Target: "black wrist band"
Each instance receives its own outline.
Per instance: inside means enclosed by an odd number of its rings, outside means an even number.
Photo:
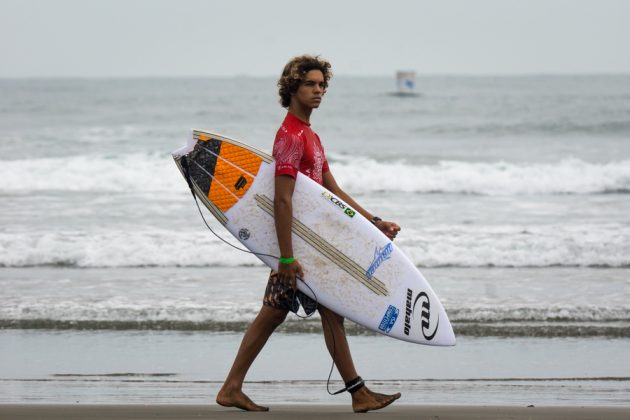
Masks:
[[[377,216],[372,216],[374,217],[370,220],[372,224],[376,225],[377,221],[378,222],[383,220],[381,218]]]

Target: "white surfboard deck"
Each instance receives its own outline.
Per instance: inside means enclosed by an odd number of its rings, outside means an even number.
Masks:
[[[310,288],[298,281],[299,290],[344,317],[377,332],[402,340],[426,345],[451,346],[455,344],[455,336],[443,306],[425,278],[403,252],[368,220],[322,186],[302,174],[298,174],[293,197],[293,252],[304,268],[304,280]],[[182,163],[184,155],[196,195],[214,216],[246,247],[253,252],[280,256],[273,215],[274,179],[275,165],[271,156],[241,142],[216,134],[200,130],[193,130],[193,136],[187,145],[173,152],[175,161],[185,177],[185,172]],[[271,268],[277,269],[277,259],[261,255],[257,257]]]

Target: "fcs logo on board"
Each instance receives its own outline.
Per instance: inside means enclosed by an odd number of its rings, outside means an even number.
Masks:
[[[421,331],[423,336],[427,341],[431,341],[435,336],[437,332],[439,324],[439,313],[435,327],[432,333],[430,331],[430,299],[426,292],[420,292],[413,301],[413,291],[408,288],[406,298],[405,318],[404,327],[404,334],[409,336],[412,325],[412,321],[415,317],[415,310],[419,300],[422,300],[421,309]]]
[[[356,214],[356,211],[351,208],[346,204],[327,191],[325,191],[320,195],[330,202],[338,207],[343,210],[346,215],[351,218]]]

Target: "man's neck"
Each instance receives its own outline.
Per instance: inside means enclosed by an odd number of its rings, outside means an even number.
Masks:
[[[312,108],[308,108],[302,107],[298,105],[294,105],[294,103],[291,103],[288,109],[289,112],[302,121],[308,124],[310,124],[310,117],[312,112]]]

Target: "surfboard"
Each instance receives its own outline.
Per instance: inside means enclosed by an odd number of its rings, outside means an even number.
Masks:
[[[367,219],[338,197],[300,172],[294,189],[292,230],[294,253],[304,269],[304,282],[298,281],[298,288],[308,296],[346,318],[369,329],[397,339],[426,345],[453,346],[456,340],[445,310],[437,296],[421,273],[403,252]],[[259,259],[272,269],[277,269],[279,250],[275,229],[273,209],[275,165],[272,156],[242,142],[217,134],[201,130],[193,130],[192,137],[187,144],[172,153],[175,162],[198,198],[215,218],[245,247],[256,254]]]

